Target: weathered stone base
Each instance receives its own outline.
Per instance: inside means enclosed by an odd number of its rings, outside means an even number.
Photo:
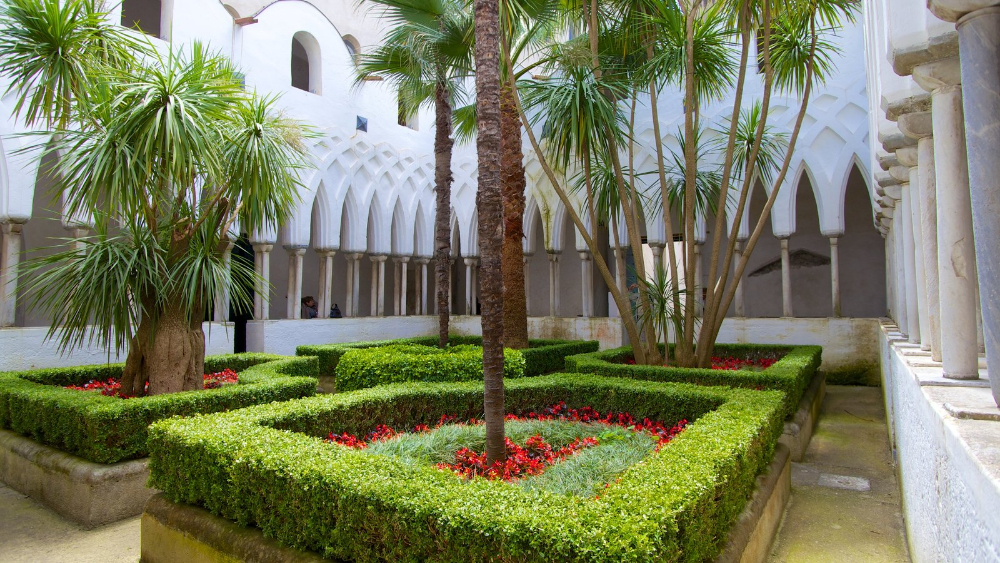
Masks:
[[[318,563],[325,560],[317,554],[292,549],[281,545],[273,539],[265,538],[259,529],[242,527],[228,520],[215,516],[201,508],[172,502],[159,493],[147,502],[141,523],[141,563],[229,563],[240,561],[259,563]],[[773,461],[764,474],[758,477],[755,492],[730,534],[724,551],[717,561],[721,563],[737,562],[754,563],[765,561],[777,530],[786,504],[790,496],[791,468],[788,447],[778,443]]]
[[[812,436],[825,395],[826,383],[824,374],[817,373],[801,399],[797,410],[791,418],[786,420],[784,424],[784,431],[778,442],[785,445],[789,448],[792,461],[798,462],[802,461]]]
[[[767,560],[785,508],[791,493],[791,466],[789,449],[780,442],[776,447],[774,458],[766,472],[757,478],[757,484],[754,493],[734,527],[730,532],[723,553],[717,558],[716,563],[761,563]]]
[[[269,563],[317,563],[327,561],[317,554],[297,550],[280,545],[277,541],[265,537],[259,529],[242,527],[228,520],[215,516],[203,509],[189,505],[173,503],[160,493],[148,500],[141,521],[141,563],[233,563],[238,562]]]
[[[98,464],[41,444],[7,430],[0,430],[0,479],[13,489],[43,504],[63,516],[88,528],[98,526],[141,514],[146,502],[156,491],[145,486],[149,476],[148,458],[112,464]]]

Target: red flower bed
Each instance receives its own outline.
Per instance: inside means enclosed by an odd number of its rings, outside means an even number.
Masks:
[[[711,369],[716,370],[739,370],[748,369],[758,371],[766,369],[770,367],[777,362],[780,358],[758,358],[750,359],[727,356],[722,357],[716,356],[711,357]],[[633,357],[627,357],[621,363],[628,365],[637,365]]]
[[[109,396],[113,396],[125,399],[135,397],[121,392],[121,381],[110,377],[107,381],[92,380],[81,386],[69,385],[64,388],[75,390],[84,391],[99,391],[102,395]],[[228,384],[234,384],[238,382],[238,374],[234,371],[230,369],[226,369],[221,372],[204,375],[204,389],[216,389]],[[148,391],[148,381],[144,389]]]
[[[455,463],[441,463],[436,466],[440,469],[447,469],[467,478],[480,477],[510,481],[523,477],[540,474],[548,467],[585,448],[599,445],[599,439],[594,437],[578,439],[568,445],[556,448],[544,441],[541,435],[535,435],[528,439],[523,447],[506,438],[507,460],[487,466],[485,452],[477,452],[465,447],[455,453]],[[619,426],[635,432],[645,432],[656,440],[656,451],[668,443],[689,424],[687,420],[682,420],[671,426],[645,418],[638,422],[630,413],[624,412],[601,414],[590,406],[574,409],[569,409],[563,401],[544,409],[540,414],[533,411],[521,415],[507,414],[506,420],[515,421],[538,420],[562,420],[572,422],[595,423]],[[363,438],[347,433],[328,435],[328,441],[356,449],[366,449],[370,443],[389,440],[399,435],[397,431],[385,425],[379,425]],[[456,415],[442,415],[435,428],[454,423],[473,425],[482,424],[478,419],[471,419],[465,422],[457,422]],[[430,428],[426,423],[414,426],[413,432],[430,432]]]

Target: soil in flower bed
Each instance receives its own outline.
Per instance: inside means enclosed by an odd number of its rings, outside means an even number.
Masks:
[[[769,368],[782,358],[783,353],[770,353],[751,358],[728,356],[713,356],[711,359],[711,369],[716,370],[732,370],[763,371]],[[628,355],[619,360],[618,363],[629,365],[636,365],[634,356]]]
[[[647,419],[638,422],[630,413],[611,413],[602,415],[590,407],[569,410],[563,402],[541,411],[507,416],[506,425],[507,462],[488,466],[485,457],[485,426],[478,420],[457,421],[453,416],[443,416],[436,426],[420,425],[402,433],[382,424],[363,437],[348,434],[330,435],[327,440],[349,447],[398,458],[414,463],[425,463],[469,479],[480,478],[508,481],[527,490],[539,490],[579,497],[592,497],[631,466],[668,443],[688,425],[686,419],[670,425]]]
[[[106,396],[118,397],[124,399],[136,398],[135,396],[126,394],[121,392],[121,384],[119,380],[110,378],[104,381],[98,380],[92,380],[81,386],[71,385],[64,387],[68,389],[82,391],[97,391]],[[220,372],[211,374],[204,374],[204,389],[216,389],[225,385],[229,385],[238,383],[238,373],[228,368]],[[148,381],[145,388],[148,390]]]

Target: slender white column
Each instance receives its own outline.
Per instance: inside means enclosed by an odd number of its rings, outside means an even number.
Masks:
[[[897,199],[893,220],[894,260],[896,321],[901,333],[908,336],[909,332],[906,285],[905,280],[904,235],[904,227],[902,221],[902,201]]]
[[[2,299],[2,309],[0,309],[0,326],[11,327],[15,325],[17,304],[17,270],[21,255],[22,223],[9,222],[2,225],[3,245],[0,260],[0,295]]]
[[[656,243],[656,244],[649,244],[654,258],[655,271],[658,272],[663,271],[664,264],[663,261],[663,256],[665,245]]]
[[[379,269],[378,260],[379,256],[375,255],[370,255],[369,258],[371,262],[371,280],[370,303],[370,316],[374,317],[379,315],[377,314],[380,298]]]
[[[355,316],[354,301],[353,297],[355,288],[354,271],[357,266],[354,258],[354,254],[346,254],[345,256],[347,264],[347,273],[345,303],[345,307],[343,313],[344,316],[349,317]]]
[[[454,275],[455,258],[451,258],[449,261],[449,279],[452,286],[449,292],[449,313],[453,314],[456,310],[455,302],[456,298],[456,293],[455,288],[457,285],[457,276]]]
[[[230,299],[230,288],[227,282],[215,296],[213,320],[216,322],[225,322],[228,320]],[[223,260],[225,270],[229,271],[231,263],[231,252],[235,245],[231,241],[223,252]]]
[[[418,277],[419,291],[418,289],[419,299],[418,303],[420,309],[419,314],[424,315],[430,314],[428,306],[428,266],[429,260],[425,258],[420,258],[416,261],[420,266],[420,273]]]
[[[401,302],[400,288],[401,284],[400,278],[401,274],[400,262],[398,257],[393,257],[393,278],[394,282],[393,289],[393,316],[400,316]]]
[[[921,212],[919,192],[919,169],[913,166],[910,170],[910,183],[906,190],[910,214],[909,222],[913,244],[913,257],[915,280],[915,286],[917,309],[917,331],[920,337],[915,342],[919,342],[922,350],[930,351],[930,331],[928,307],[926,291],[926,281],[922,258],[923,254],[923,234],[920,229],[920,220]]]
[[[527,253],[523,255],[525,291],[526,307],[526,316],[531,316],[531,305],[530,290],[531,286],[530,281],[530,261],[533,254]]]
[[[474,314],[473,281],[473,270],[476,260],[473,258],[465,258],[464,261],[466,267],[465,286],[466,290],[465,301],[465,314],[470,315]]]
[[[386,255],[382,255],[375,258],[378,268],[377,275],[378,279],[377,290],[377,316],[381,317],[385,316],[385,264],[388,257]]]
[[[286,248],[289,255],[288,284],[287,293],[287,319],[301,319],[302,280],[303,264],[303,259],[306,249],[294,247],[295,248]]]
[[[328,318],[334,302],[332,293],[333,273],[333,262],[336,252],[333,250],[322,250],[318,252],[320,263],[320,283],[318,301],[318,310],[320,318]]]
[[[352,312],[354,316],[360,316],[360,277],[362,253],[352,253],[354,266],[352,272],[352,291],[349,296],[352,303]]]
[[[933,361],[941,361],[941,313],[939,287],[937,232],[937,201],[935,179],[934,145],[933,137],[924,137],[918,140],[918,179],[920,214],[919,230],[922,234],[922,258],[927,306],[930,350]]]
[[[841,297],[839,275],[839,237],[835,236],[829,238],[830,244],[831,283],[832,305],[832,313],[833,317],[842,317],[841,304]]]
[[[559,283],[559,253],[553,252],[548,252],[549,266],[549,316],[554,317],[558,315]]]
[[[400,305],[399,316],[407,316],[407,303],[408,263],[410,258],[406,256],[399,258],[399,265],[401,273],[400,278],[401,282],[399,287]]]
[[[581,263],[581,283],[582,317],[593,317],[594,294],[593,283],[593,264],[590,253],[586,251],[580,251],[579,255]]]
[[[780,237],[781,253],[781,271],[782,289],[783,317],[793,317],[792,300],[791,280],[790,273],[790,264],[789,241],[788,237]]]
[[[734,298],[735,308],[734,312],[736,317],[745,317],[745,293],[742,277],[738,282]],[[738,241],[735,246],[732,270],[736,271],[738,265],[742,258],[743,241]]]
[[[902,197],[900,204],[900,208],[903,242],[904,280],[905,285],[908,334],[908,342],[915,344],[920,344],[920,334],[916,271],[915,270],[915,257],[914,240],[912,228],[911,196],[911,190],[909,184],[903,184]]]
[[[258,284],[255,291],[254,300],[254,320],[265,320],[269,319],[269,300],[270,284],[269,280],[270,268],[270,253],[273,248],[273,244],[252,244],[255,252],[255,269],[259,277]]]
[[[976,343],[975,293],[973,264],[975,256],[972,216],[963,116],[961,87],[957,85],[938,88],[932,93],[932,111],[934,126],[934,143],[938,212],[938,262],[942,333],[942,363],[945,377],[960,379],[978,379],[978,347]]]

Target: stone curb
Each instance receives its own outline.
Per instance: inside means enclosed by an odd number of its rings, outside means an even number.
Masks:
[[[803,460],[815,427],[825,395],[826,383],[824,374],[817,372],[814,376],[810,384],[799,403],[797,411],[784,424],[784,431],[779,439],[779,443],[783,444],[789,448],[792,461],[799,462]]]
[[[0,479],[13,489],[39,502],[65,517],[87,528],[91,528],[141,514],[145,503],[156,491],[145,486],[149,476],[148,458],[109,464],[99,464],[39,443],[8,430],[0,430]]]

